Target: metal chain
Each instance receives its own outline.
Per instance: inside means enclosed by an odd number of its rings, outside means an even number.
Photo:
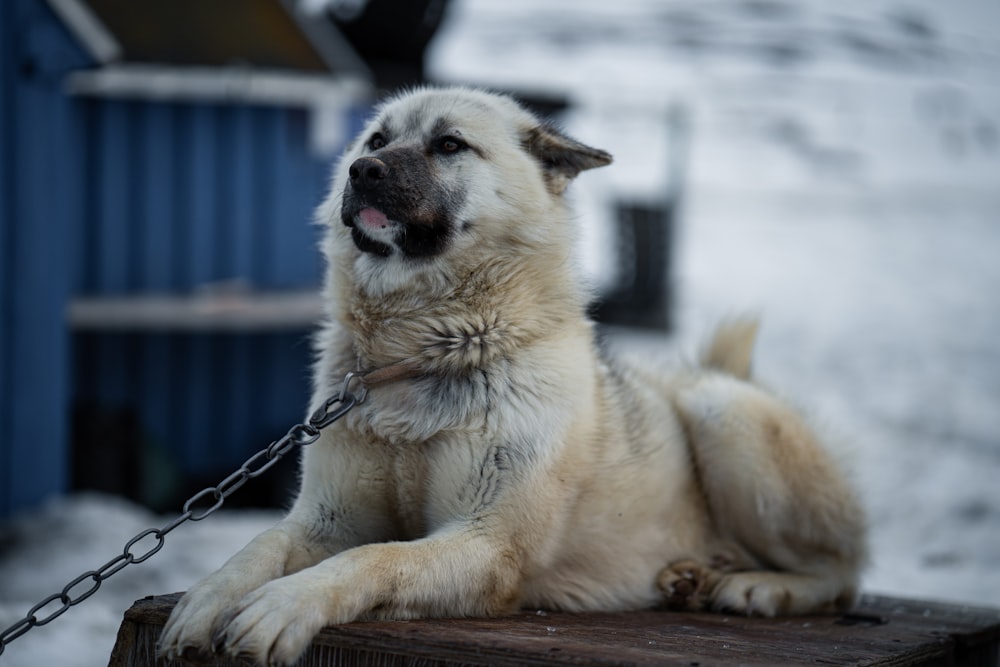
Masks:
[[[200,521],[220,509],[227,498],[249,480],[258,477],[277,463],[283,456],[300,447],[311,445],[319,439],[322,430],[336,421],[364,400],[366,391],[362,380],[358,396],[350,391],[351,382],[361,379],[358,373],[350,373],[345,377],[341,390],[327,400],[305,422],[292,426],[286,434],[249,458],[235,471],[215,486],[203,489],[189,498],[183,505],[181,514],[160,528],[149,528],[137,534],[125,544],[123,552],[97,569],[85,572],[68,583],[60,591],[45,598],[32,607],[22,619],[0,632],[0,656],[7,645],[33,628],[45,625],[95,593],[103,582],[129,565],[143,562],[158,552],[164,545],[166,535],[187,521]],[[55,603],[59,605],[41,615],[42,610]],[[78,591],[73,591],[89,580],[88,586]]]

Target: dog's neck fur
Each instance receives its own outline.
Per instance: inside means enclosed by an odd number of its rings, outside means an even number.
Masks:
[[[396,267],[397,272],[410,271],[409,281],[393,290],[372,279],[368,258],[351,249],[350,253],[336,252],[331,263],[331,275],[327,287],[335,308],[330,314],[350,336],[358,365],[366,371],[404,362],[420,367],[424,372],[445,374],[484,367],[494,360],[510,356],[514,350],[586,322],[586,298],[574,276],[569,248],[555,240],[544,247],[524,248],[520,252],[498,256],[490,252],[472,252],[458,257],[438,258],[414,267]],[[517,293],[530,296],[511,303],[503,298],[517,284]],[[400,258],[378,259],[384,262],[405,262]]]

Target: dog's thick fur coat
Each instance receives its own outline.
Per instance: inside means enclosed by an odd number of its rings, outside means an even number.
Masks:
[[[863,513],[854,495],[804,419],[749,377],[756,324],[740,321],[720,327],[697,366],[671,372],[628,366],[599,352],[571,256],[575,234],[562,193],[579,171],[608,164],[611,156],[567,138],[503,96],[465,89],[421,89],[386,102],[347,152],[334,174],[330,195],[317,214],[325,228],[327,318],[319,336],[312,409],[336,391],[348,370],[388,369],[396,380],[372,388],[365,401],[303,451],[300,493],[289,515],[184,595],[164,630],[160,648],[168,655],[214,650],[279,665],[294,662],[322,626],[366,618],[495,615],[523,606],[567,610],[623,610],[660,606],[770,615],[840,609],[852,604],[865,551]]]

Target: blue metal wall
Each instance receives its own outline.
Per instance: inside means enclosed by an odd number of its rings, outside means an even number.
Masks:
[[[258,289],[311,288],[319,285],[322,268],[316,246],[318,230],[309,223],[326,185],[329,165],[308,153],[304,113],[286,109],[91,100],[84,107],[84,192],[82,236],[77,246],[82,260],[74,277],[74,292],[86,294],[184,293],[206,283],[238,278]],[[86,333],[74,337],[74,400],[110,414],[134,411],[138,417],[144,447],[156,446],[187,479],[224,472],[279,435],[302,416],[308,397],[308,370],[312,354],[306,330],[283,334],[154,334]]]
[[[43,3],[32,0],[3,0],[0,4],[0,515],[37,502],[53,491],[65,488],[68,476],[67,414],[69,389],[68,337],[64,324],[64,309],[70,290],[72,220],[81,198],[76,173],[79,155],[78,126],[74,103],[61,94],[59,84],[67,71],[87,65],[87,59]]]
[[[302,288],[319,285],[321,268],[311,216],[324,191],[329,164],[308,152],[306,115],[297,109],[67,98],[61,90],[66,72],[91,64],[41,0],[0,0],[0,361],[0,517],[69,489],[73,446],[70,435],[70,407],[135,414],[139,432],[122,446],[142,451],[146,462],[161,461],[185,477],[209,476],[237,464],[301,418],[306,404],[311,353],[307,331],[279,334],[70,333],[64,315],[71,296],[148,292],[185,292],[207,282],[240,278],[258,289]],[[134,456],[136,452],[104,449],[100,456]],[[115,468],[114,461],[94,460],[92,466]],[[147,456],[152,446],[162,458]]]

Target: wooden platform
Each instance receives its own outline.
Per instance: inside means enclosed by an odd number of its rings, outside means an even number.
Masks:
[[[849,615],[764,619],[725,615],[650,611],[621,614],[569,614],[528,611],[506,618],[355,623],[322,630],[300,664],[309,667],[329,666],[368,667],[486,665],[672,665],[686,667],[707,667],[711,665],[916,665],[985,667],[1000,665],[1000,611],[865,595],[855,612]],[[179,593],[140,600],[126,614],[108,667],[179,667],[182,663],[155,660],[155,641]],[[198,664],[245,667],[246,662],[221,660]]]

